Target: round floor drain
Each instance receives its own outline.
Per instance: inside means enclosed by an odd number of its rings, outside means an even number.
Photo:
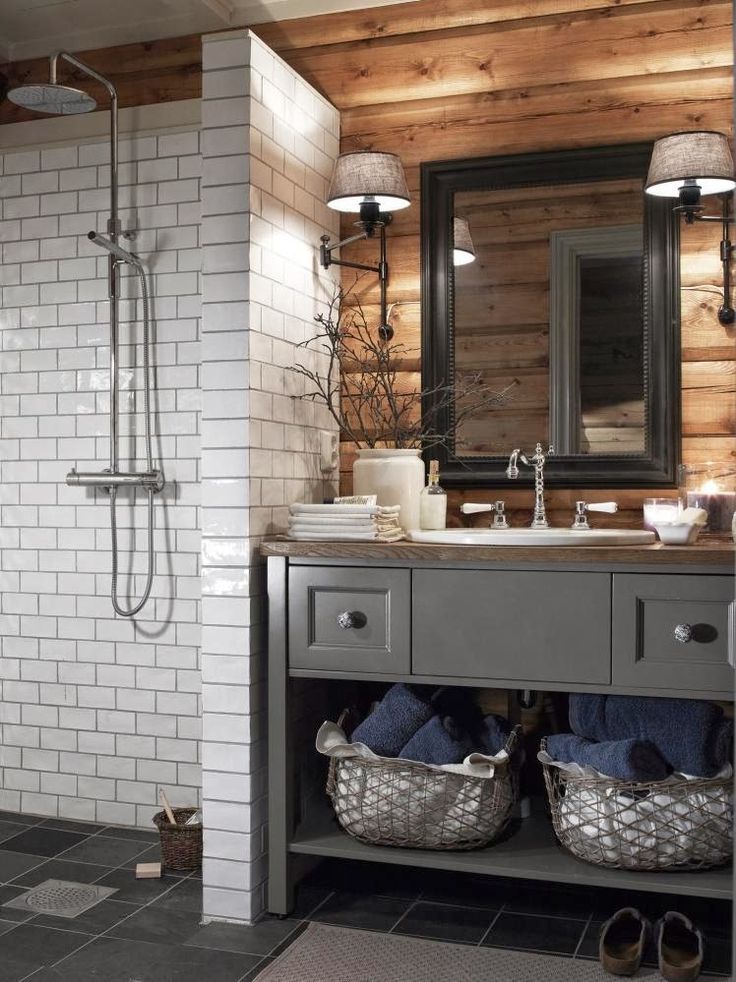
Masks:
[[[98,895],[94,886],[70,884],[47,887],[33,891],[27,898],[27,906],[39,912],[50,913],[64,912],[86,906],[97,901]]]
[[[116,892],[116,888],[49,879],[11,901],[6,902],[6,906],[29,910],[39,913],[61,917],[74,918]]]

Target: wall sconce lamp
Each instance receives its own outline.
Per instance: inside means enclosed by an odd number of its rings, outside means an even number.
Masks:
[[[379,335],[382,341],[389,341],[394,333],[388,321],[387,308],[388,265],[386,257],[386,227],[392,220],[392,212],[409,206],[410,198],[400,158],[395,154],[371,151],[357,151],[340,155],[336,161],[327,199],[327,206],[340,212],[360,214],[355,226],[361,231],[332,245],[328,235],[321,236],[320,263],[326,269],[333,264],[378,273],[380,287],[380,316]],[[377,231],[379,236],[379,259],[376,265],[333,259],[333,251],[354,242],[375,237]]]
[[[453,266],[465,265],[475,261],[476,255],[474,246],[470,231],[468,220],[454,216],[453,221]]]
[[[718,312],[719,322],[726,327],[736,322],[736,313],[731,301],[731,285],[730,266],[733,256],[733,247],[730,240],[731,208],[736,184],[733,161],[727,138],[724,134],[712,131],[697,131],[672,134],[655,141],[645,188],[646,193],[656,196],[678,198],[680,204],[673,209],[683,216],[687,225],[697,221],[714,221],[722,223],[722,237],[720,245],[720,256],[723,272],[723,301]],[[722,215],[705,215],[700,196],[718,194],[722,200]]]

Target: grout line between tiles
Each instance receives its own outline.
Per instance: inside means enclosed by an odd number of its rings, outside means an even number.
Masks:
[[[591,912],[581,934],[572,957],[576,958],[579,950],[586,935],[593,918],[593,912]]]
[[[389,930],[388,933],[392,933],[398,927],[401,922],[416,906],[419,901],[419,899],[412,901],[408,907],[400,916]]]

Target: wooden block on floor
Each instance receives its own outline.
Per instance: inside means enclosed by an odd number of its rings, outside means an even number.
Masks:
[[[160,878],[162,870],[160,861],[153,863],[139,863],[136,865],[135,874],[137,879],[156,878]]]

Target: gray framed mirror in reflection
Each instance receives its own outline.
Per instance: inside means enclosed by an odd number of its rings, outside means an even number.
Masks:
[[[454,433],[452,443],[439,451],[443,484],[503,486],[508,455],[516,446],[531,452],[537,442],[555,445],[546,472],[548,485],[586,487],[674,487],[679,456],[679,226],[671,203],[642,193],[652,144],[635,144],[422,164],[422,342],[423,388],[431,390],[468,375],[505,394],[502,401],[454,428],[455,407],[449,407],[442,422]],[[472,244],[473,260],[453,265],[453,219],[465,220]]]

